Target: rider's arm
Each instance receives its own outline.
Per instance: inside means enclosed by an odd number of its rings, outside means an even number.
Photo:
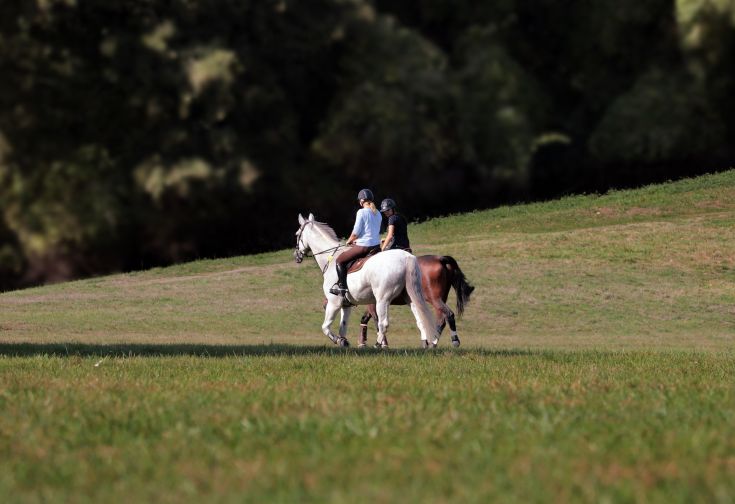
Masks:
[[[389,225],[388,227],[386,236],[384,240],[381,245],[381,251],[383,250],[392,243],[393,235],[394,237],[395,226],[393,225]]]
[[[362,211],[358,211],[356,217],[355,223],[351,234],[349,238],[347,239],[346,244],[349,245],[360,237],[364,219]]]

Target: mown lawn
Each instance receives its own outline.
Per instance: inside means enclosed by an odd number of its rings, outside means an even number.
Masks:
[[[156,349],[93,347],[69,349],[70,355],[49,355],[50,348],[15,350],[25,356],[0,358],[0,494],[12,501],[132,502],[140,499],[159,502],[207,501],[431,502],[565,502],[569,501],[730,502],[735,498],[735,354],[729,353],[451,350],[432,352],[408,350],[387,353],[327,350],[310,347],[232,347],[217,355],[217,348],[168,348],[159,356]]]

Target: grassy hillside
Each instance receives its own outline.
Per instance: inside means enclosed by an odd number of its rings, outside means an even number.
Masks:
[[[459,329],[464,344],[491,348],[695,348],[724,349],[732,346],[735,322],[735,170],[720,174],[637,190],[616,192],[601,196],[573,197],[546,203],[508,207],[433,220],[409,228],[417,254],[438,253],[453,255],[477,288]],[[171,267],[0,294],[0,342],[64,343],[217,344],[332,344],[319,332],[322,316],[319,272],[312,260],[296,266],[288,250],[262,255],[202,261]],[[418,347],[418,332],[407,308],[394,309],[390,340],[394,347]],[[351,337],[354,344],[360,310],[354,310]]]
[[[338,349],[321,334],[320,273],[313,263],[294,264],[289,251],[191,264],[0,294],[0,492],[3,502],[494,502],[734,502],[735,489],[735,171],[643,189],[486,211],[434,220],[410,228],[417,252],[453,254],[477,288],[459,328],[464,347],[418,350],[419,335],[406,308],[393,309],[392,351]]]

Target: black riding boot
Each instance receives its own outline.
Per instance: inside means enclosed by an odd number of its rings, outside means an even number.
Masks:
[[[330,289],[330,293],[337,295],[345,296],[347,292],[347,281],[346,283],[347,270],[346,265],[338,263],[336,265],[336,269],[338,276],[338,281],[337,286]]]

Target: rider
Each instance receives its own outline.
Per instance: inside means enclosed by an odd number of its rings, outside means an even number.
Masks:
[[[373,201],[374,195],[370,189],[362,189],[358,194],[360,209],[357,213],[352,233],[346,241],[346,245],[354,245],[343,252],[336,259],[336,268],[338,275],[338,284],[330,289],[330,293],[337,295],[345,296],[347,292],[347,263],[353,260],[367,255],[379,247],[380,239],[380,227],[382,218]]]
[[[388,223],[387,234],[381,246],[381,250],[402,249],[412,253],[407,231],[407,223],[405,218],[396,212],[396,204],[394,200],[390,198],[386,198],[381,203],[380,210],[388,219]]]

